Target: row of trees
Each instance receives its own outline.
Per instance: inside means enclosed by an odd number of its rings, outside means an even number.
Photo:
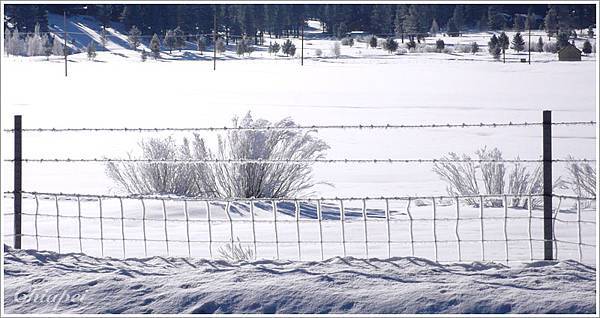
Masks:
[[[84,6],[67,4],[20,5],[8,3],[5,7],[5,26],[17,27],[22,31],[31,32],[35,23],[39,23],[44,32],[48,26],[47,13],[85,14],[96,18],[106,27],[117,21],[123,23],[128,29],[135,24],[145,35],[161,34],[178,27],[187,34],[208,33],[213,30],[213,17],[217,19],[219,32],[237,35],[245,34],[255,38],[255,44],[265,33],[275,37],[288,36],[298,36],[302,23],[308,19],[316,19],[322,22],[323,29],[327,32],[342,37],[350,30],[361,30],[381,35],[399,34],[411,37],[430,32],[434,34],[443,30],[451,35],[457,35],[468,29],[489,30],[510,30],[522,31],[530,28],[535,29],[543,27],[551,36],[560,30],[584,29],[595,23],[595,5],[591,4],[532,5],[464,4],[362,4],[358,5],[340,4],[262,4],[208,5],[186,4],[171,5],[165,4],[97,4]]]
[[[41,32],[41,28],[39,24],[35,25],[33,33],[22,35],[17,28],[13,31],[6,29],[4,36],[4,46],[6,55],[33,56],[39,56],[64,55],[64,46],[61,40],[55,38],[45,33]]]

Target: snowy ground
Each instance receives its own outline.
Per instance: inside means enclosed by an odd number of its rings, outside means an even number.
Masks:
[[[4,257],[5,301],[5,313],[69,313],[73,314],[126,313],[277,313],[281,314],[300,313],[411,313],[493,313],[498,314],[513,313],[588,313],[596,313],[595,269],[573,261],[554,262],[544,261],[529,263],[519,267],[508,267],[492,263],[461,263],[442,265],[420,258],[363,259],[335,257],[322,262],[262,261],[232,264],[222,261],[159,257],[123,260],[91,257],[81,254],[57,254],[50,252],[27,250],[16,251],[5,247]]]

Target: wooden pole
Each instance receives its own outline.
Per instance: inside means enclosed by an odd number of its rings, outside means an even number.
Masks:
[[[301,29],[301,64],[303,67],[304,50],[304,22],[302,22]]]
[[[531,64],[531,26],[529,26],[528,39],[529,44],[528,47],[528,64]],[[530,23],[531,25],[531,22]]]
[[[67,77],[67,55],[68,51],[67,40],[67,30],[66,15],[66,11],[63,11],[64,15],[64,49],[63,47],[64,55],[65,73],[65,77]]]
[[[553,260],[553,251],[552,204],[552,145],[551,122],[551,111],[545,110],[543,113],[543,184],[544,218],[544,260]]]
[[[21,115],[15,115],[14,118],[14,183],[13,187],[14,191],[14,249],[21,249],[21,236],[22,232],[21,227],[21,219],[22,199],[21,195],[22,187],[22,119]]]

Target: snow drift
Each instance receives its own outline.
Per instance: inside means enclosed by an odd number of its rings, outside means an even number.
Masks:
[[[51,252],[28,250],[15,250],[4,245],[4,306],[7,313],[248,313],[595,313],[595,268],[572,261],[541,261],[510,267],[493,263],[459,263],[444,265],[420,258],[410,257],[383,259],[332,258],[321,262],[303,262],[262,260],[251,262],[231,263],[198,259],[152,257],[129,259],[96,258],[81,254],[58,254]]]

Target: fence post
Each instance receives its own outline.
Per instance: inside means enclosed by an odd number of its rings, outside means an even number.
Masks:
[[[543,113],[543,176],[544,224],[544,260],[553,260],[553,249],[552,206],[552,147],[551,124],[551,111],[545,110]]]
[[[14,187],[13,185],[14,193],[14,249],[21,249],[21,217],[22,199],[21,195],[22,187],[22,115],[15,115],[14,118]]]

